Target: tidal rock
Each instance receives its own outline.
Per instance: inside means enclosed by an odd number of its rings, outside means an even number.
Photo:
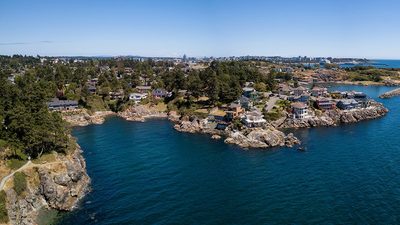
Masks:
[[[221,139],[221,137],[222,136],[215,134],[211,136],[211,138],[217,140]]]
[[[231,132],[225,142],[226,143],[239,145],[240,147],[247,148],[265,148],[279,146],[292,146],[296,144],[301,142],[291,134],[287,136],[282,132],[272,127],[260,128],[249,128],[245,130],[241,131]]]

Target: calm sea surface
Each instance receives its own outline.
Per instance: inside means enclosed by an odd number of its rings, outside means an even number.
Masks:
[[[96,125],[74,129],[73,133],[84,150],[88,172],[92,179],[92,192],[83,200],[79,209],[66,215],[60,224],[84,225],[89,224],[202,224],[343,224],[400,224],[400,98],[381,100],[389,109],[389,114],[383,118],[340,127],[304,129],[295,132],[307,148],[307,152],[300,152],[290,148],[277,148],[266,151],[253,150],[245,151],[212,139],[206,135],[196,135],[176,132],[167,120],[154,120],[143,123],[125,121],[119,118],[110,118],[102,125]],[[380,94],[392,88],[385,87],[341,86],[332,89],[347,90],[360,90],[375,98]]]
[[[343,68],[347,68],[357,66],[373,66],[379,68],[400,68],[400,60],[390,60],[374,59],[376,60],[371,60],[371,62],[366,64],[359,64],[355,65],[351,64],[341,64],[342,69]]]

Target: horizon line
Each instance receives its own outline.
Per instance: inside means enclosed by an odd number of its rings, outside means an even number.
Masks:
[[[293,56],[271,55],[241,55],[219,56],[189,56],[183,53],[181,56],[154,56],[132,55],[127,54],[125,55],[112,54],[108,55],[107,54],[101,55],[103,54],[95,55],[97,54],[79,55],[80,54],[74,55],[51,55],[29,54],[20,54],[16,53],[14,54],[0,54],[0,56],[9,56],[11,57],[15,55],[29,56],[36,57],[38,56],[43,57],[60,58],[64,57],[73,58],[81,57],[90,58],[111,58],[126,57],[149,58],[181,58],[185,55],[189,58],[194,58],[198,59],[205,58],[221,58],[244,57],[265,57],[270,58],[274,57],[289,58],[297,58],[301,57],[314,58],[322,58],[345,59],[357,59],[378,60],[400,60],[400,58],[394,58],[374,57],[370,58],[364,57],[348,57],[326,56],[309,56],[303,55]]]

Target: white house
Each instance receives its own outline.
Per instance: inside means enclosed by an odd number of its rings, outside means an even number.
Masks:
[[[308,117],[308,109],[307,105],[301,102],[296,102],[291,104],[293,116],[293,119],[303,119]]]
[[[243,123],[248,127],[259,127],[265,124],[266,122],[262,113],[256,110],[254,111],[247,112],[243,118]]]
[[[129,100],[131,100],[135,102],[135,103],[139,103],[142,99],[146,99],[147,97],[147,93],[131,93],[129,96]]]

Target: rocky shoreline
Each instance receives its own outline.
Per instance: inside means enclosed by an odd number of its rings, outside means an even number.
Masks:
[[[379,98],[385,99],[386,98],[390,98],[395,96],[399,96],[400,94],[400,88],[396,88],[396,89],[389,91],[379,96]]]
[[[272,126],[267,125],[263,127],[255,128],[245,128],[241,130],[236,130],[229,126],[225,130],[220,130],[209,127],[206,119],[190,118],[186,117],[177,122],[174,126],[175,129],[181,132],[194,133],[201,133],[208,134],[212,135],[212,139],[218,139],[225,138],[224,142],[228,144],[234,144],[239,146],[245,149],[252,148],[266,148],[280,146],[284,146],[291,147],[300,144],[300,141],[290,132],[287,136],[281,131]]]
[[[77,207],[79,200],[85,196],[89,191],[90,179],[86,171],[86,164],[84,159],[81,154],[81,148],[77,145],[75,151],[68,155],[62,155],[58,154],[56,161],[43,164],[32,164],[23,170],[27,178],[27,189],[20,197],[13,188],[6,186],[5,190],[7,203],[7,208],[9,219],[9,224],[36,224],[37,217],[41,209],[54,209],[60,211],[70,211]]]
[[[89,111],[85,109],[79,109],[77,110],[62,112],[62,118],[72,126],[86,126],[92,124],[100,124],[104,123],[106,117],[110,116],[115,115],[115,113],[111,111],[98,111],[93,113],[89,113]]]
[[[341,124],[354,123],[366,120],[375,119],[383,116],[389,111],[381,103],[373,102],[370,107],[348,110],[341,110],[337,109],[325,111],[321,115],[303,119],[294,119],[287,115],[275,121],[258,128],[245,128],[239,131],[229,126],[224,130],[219,130],[209,127],[206,119],[191,118],[185,117],[175,122],[174,128],[181,132],[211,134],[213,139],[225,138],[224,142],[230,144],[235,144],[243,148],[266,148],[278,146],[284,146],[291,147],[300,144],[300,141],[292,133],[286,134],[279,130],[281,129],[292,128],[304,128],[324,126],[336,126]]]
[[[133,106],[122,112],[119,112],[118,115],[126,120],[131,121],[145,122],[147,120],[145,119],[156,118],[167,118],[168,114],[165,112],[161,112],[157,110],[158,109],[152,107],[148,107],[144,105],[135,105],[137,106]]]
[[[332,110],[328,110],[322,113],[322,115],[303,119],[294,119],[289,117],[285,117],[273,122],[273,126],[277,128],[302,128],[324,126],[336,126],[341,124],[354,123],[359,122],[365,120],[375,119],[384,116],[389,110],[383,106],[384,105],[375,101],[372,105],[366,108],[362,108],[349,110],[340,110],[336,109]]]

